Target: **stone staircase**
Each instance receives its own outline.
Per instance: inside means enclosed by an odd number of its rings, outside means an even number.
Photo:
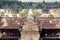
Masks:
[[[23,26],[23,30],[21,32],[21,40],[39,40],[39,32],[37,31],[39,31],[37,26],[35,22],[34,21],[34,16],[33,18],[32,14],[33,16],[32,11],[30,8],[29,11],[27,18],[26,17],[27,20]],[[30,13],[31,13],[31,14],[30,15]]]

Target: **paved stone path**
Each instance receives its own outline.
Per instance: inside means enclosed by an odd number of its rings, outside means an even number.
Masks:
[[[32,9],[29,9],[28,15],[26,19],[28,20],[25,22],[25,25],[23,25],[23,29],[21,33],[21,40],[39,40],[39,32],[37,31],[39,31],[37,26],[35,22],[34,23],[34,19]]]

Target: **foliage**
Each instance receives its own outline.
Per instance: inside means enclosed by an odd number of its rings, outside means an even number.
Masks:
[[[20,16],[25,16],[27,14],[26,11],[24,12],[19,13]]]
[[[39,11],[35,10],[33,10],[33,14],[36,16],[40,16],[41,14]]]
[[[3,1],[5,2],[1,1],[0,2],[1,4],[0,5],[1,7],[0,8],[7,8],[8,7],[12,9],[21,7],[22,8],[38,8],[36,7],[40,8],[38,7],[43,7],[44,4],[44,8],[48,3],[48,6],[52,5],[51,8],[54,4],[55,5],[59,6],[58,5],[60,6],[60,2],[55,1],[57,2],[53,2],[49,3],[44,1],[42,2],[27,2],[15,1]],[[44,3],[43,4],[43,2],[44,2]]]
[[[4,16],[7,17],[9,17],[9,15]]]
[[[2,16],[4,16],[4,12],[0,12],[0,16],[4,17]]]
[[[53,18],[55,16],[53,14],[49,14],[48,16],[49,18]]]
[[[15,17],[18,15],[16,13],[12,13],[12,16]]]
[[[39,4],[32,4],[32,8],[34,9],[38,7]]]

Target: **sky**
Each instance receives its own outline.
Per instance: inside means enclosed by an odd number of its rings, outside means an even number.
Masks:
[[[42,2],[43,0],[20,0],[18,1],[27,2]],[[53,2],[57,1],[60,2],[60,0],[45,0],[47,2]]]

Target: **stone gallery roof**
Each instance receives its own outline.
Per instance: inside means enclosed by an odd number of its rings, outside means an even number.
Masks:
[[[43,29],[60,29],[60,18],[59,17],[51,18],[39,17],[41,18],[36,18],[36,20],[38,27],[42,28]]]
[[[34,23],[37,23],[34,25],[37,25],[37,29],[39,27],[42,29],[60,29],[60,17],[49,18],[45,17],[35,17],[35,19]],[[17,29],[22,28],[26,21],[27,21],[26,18],[26,17],[21,18],[19,17],[12,17],[8,18],[0,18],[0,28],[5,29]]]
[[[8,18],[3,18],[1,19],[1,23],[0,28],[4,29],[8,29],[6,28],[10,29],[14,29],[21,28],[24,23],[24,18],[17,17],[19,18],[14,17],[10,17]]]

